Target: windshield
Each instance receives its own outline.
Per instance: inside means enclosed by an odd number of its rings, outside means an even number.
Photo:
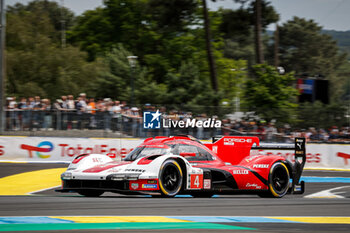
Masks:
[[[215,160],[209,151],[197,146],[186,144],[162,144],[164,145],[141,146],[136,148],[128,154],[124,160],[127,161],[133,161],[140,158],[153,155],[161,155],[170,154],[179,155],[182,153],[193,153],[196,155],[192,157],[189,156],[185,158],[189,161],[210,161]]]
[[[152,147],[148,147],[142,146],[144,147],[138,147],[129,153],[125,159],[125,161],[133,161],[140,158],[153,155],[162,155],[166,154],[172,150],[168,147],[166,148]]]

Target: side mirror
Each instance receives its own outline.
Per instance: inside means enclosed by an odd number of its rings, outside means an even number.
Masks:
[[[182,152],[181,151],[180,156],[185,157],[195,157],[196,155],[196,153]]]

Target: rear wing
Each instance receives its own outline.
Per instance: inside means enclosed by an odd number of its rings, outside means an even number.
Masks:
[[[300,178],[306,161],[306,138],[295,138],[294,145],[268,145],[260,146],[259,137],[226,136],[212,137],[212,144],[205,144],[207,147],[217,154],[219,158],[225,162],[229,162],[234,165],[239,164],[245,157],[249,156],[251,150],[294,150],[295,161],[292,167],[292,171],[291,178],[293,179],[291,192],[295,194],[302,194],[304,191],[304,181],[300,182]]]

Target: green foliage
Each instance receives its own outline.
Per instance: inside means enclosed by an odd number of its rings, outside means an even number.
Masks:
[[[163,103],[167,91],[165,84],[157,84],[151,77],[146,69],[139,65],[132,69],[131,68],[127,59],[132,54],[124,48],[121,44],[119,44],[104,56],[99,62],[102,62],[103,68],[98,75],[96,80],[91,87],[90,92],[95,94],[96,97],[107,97],[129,102],[131,99],[131,83],[133,80],[135,89],[134,92],[136,103],[142,104],[149,103]]]
[[[60,10],[56,3],[45,1],[34,1],[25,6],[18,4],[14,7],[10,8],[7,14],[7,23],[8,27],[6,38],[7,42],[7,54],[6,58],[7,68],[7,95],[28,96],[39,95],[47,98],[54,99],[64,94],[72,94],[76,95],[80,92],[84,91],[92,81],[99,67],[96,63],[87,63],[85,53],[76,48],[69,46],[65,49],[61,49],[60,42],[57,37],[59,33],[56,28],[56,25],[59,20],[57,15]],[[67,9],[62,9],[67,13],[67,17],[72,16]]]
[[[8,20],[13,21],[21,21],[14,25],[8,24],[16,27],[7,27],[7,37],[12,40],[7,40],[7,47],[14,47],[18,48],[18,43],[22,43],[23,47],[28,44],[23,43],[24,41],[31,42],[25,39],[29,36],[35,36],[32,34],[41,34],[49,36],[53,42],[60,43],[61,34],[62,26],[62,21],[63,19],[66,28],[71,27],[75,21],[75,17],[73,12],[67,8],[63,8],[56,2],[49,1],[45,0],[35,0],[25,5],[18,3],[13,6],[9,6],[7,10],[7,14]],[[14,38],[14,34],[18,37]]]
[[[340,50],[348,55],[348,60],[350,60],[350,31],[344,31],[326,30],[322,30],[322,33],[330,35],[333,39],[337,41],[337,44]]]
[[[249,65],[255,64],[254,37],[255,12],[254,14],[255,7],[254,5],[255,1],[247,0],[240,0],[235,2],[246,3],[250,3],[246,5],[243,3],[241,8],[235,10],[227,9],[219,9],[218,13],[221,15],[221,23],[219,27],[219,31],[221,32],[224,39],[225,39],[224,54],[225,57],[234,59],[238,60],[242,59],[247,60]],[[262,28],[264,32],[269,24],[276,23],[279,19],[279,15],[271,5],[269,1],[262,1]],[[269,40],[265,39],[263,42],[266,49],[268,46]]]
[[[292,86],[295,79],[293,73],[289,73],[282,75],[277,72],[276,68],[265,64],[254,66],[252,72],[253,79],[247,81],[245,92],[245,103],[250,111],[254,111],[268,121],[272,119],[280,120],[283,122],[290,122],[295,120],[295,112],[297,105],[295,101],[298,94],[297,90]]]
[[[346,100],[350,101],[350,62],[348,61],[342,64],[337,70],[332,80],[331,86],[331,90],[333,90],[332,96],[333,98],[333,102],[338,102],[340,103],[345,101]]]
[[[306,73],[311,76],[320,75],[327,77],[333,74],[338,67],[344,62],[345,54],[340,55],[335,41],[330,36],[321,33],[321,27],[312,20],[307,20],[302,18],[294,17],[293,20],[289,20],[280,27],[280,38],[281,60],[281,65],[288,71],[294,71],[298,74]]]

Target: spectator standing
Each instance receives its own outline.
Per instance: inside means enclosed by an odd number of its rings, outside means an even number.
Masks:
[[[272,142],[274,138],[274,137],[277,133],[277,130],[273,123],[270,122],[267,127],[266,130],[266,136],[267,142]]]
[[[69,95],[68,94],[66,103],[67,105],[67,129],[69,130],[73,128],[73,124],[74,116],[76,112],[76,104],[73,95]]]
[[[19,124],[18,111],[16,99],[16,97],[9,97],[8,100],[8,105],[7,107],[9,115],[9,129],[12,130],[19,130],[20,126]]]
[[[104,101],[104,106],[105,110],[104,115],[104,123],[105,123],[104,127],[106,131],[111,131],[111,117],[113,113],[112,109],[113,105],[113,103],[110,98],[105,98]]]
[[[19,113],[20,123],[20,129],[23,130],[27,128],[29,123],[28,114],[27,107],[28,109],[27,103],[27,99],[23,97],[19,103],[18,104]]]
[[[40,96],[35,96],[34,98],[34,102],[33,111],[34,109],[33,116],[33,127],[38,130],[38,129],[42,128],[43,120],[43,111],[42,113],[43,107]]]
[[[43,99],[42,102],[44,113],[44,118],[43,127],[45,130],[52,129],[52,110],[51,101],[48,99]]]
[[[122,111],[120,104],[120,101],[116,100],[115,102],[114,100],[114,104],[111,109],[112,111],[112,129],[114,132],[120,130],[121,121],[121,117]]]
[[[265,141],[266,134],[266,130],[265,127],[264,122],[260,122],[257,130],[257,136],[258,136],[260,141]]]
[[[76,120],[78,125],[78,129],[83,129],[84,127],[85,122],[84,115],[87,105],[84,97],[82,97],[86,94],[82,93],[81,93],[77,100],[76,105],[76,109],[77,113],[76,118],[77,116]]]
[[[60,112],[61,116],[61,123],[62,121],[61,125],[63,130],[66,130],[67,129],[68,119],[68,101],[67,96],[61,96],[62,104],[61,103],[62,108]]]
[[[87,111],[86,111],[89,117],[89,128],[91,129],[95,129],[97,127],[96,122],[95,113],[96,115],[96,104],[94,98],[89,98],[87,106]]]
[[[132,134],[134,137],[138,137],[139,136],[138,131],[139,120],[140,118],[139,109],[136,107],[132,107],[131,110],[131,115],[130,115],[132,123]]]

